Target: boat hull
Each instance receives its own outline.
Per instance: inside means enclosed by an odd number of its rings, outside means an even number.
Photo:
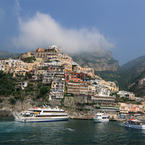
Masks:
[[[109,119],[95,119],[94,117],[94,122],[98,123],[105,122],[109,122]]]
[[[48,117],[42,118],[43,117],[38,118],[40,117],[23,117],[21,118],[17,118],[16,121],[21,122],[31,122],[29,123],[38,122],[53,122],[62,121],[66,121],[70,118],[68,117],[50,117],[52,118]]]
[[[129,124],[125,124],[125,128],[126,127],[137,129],[145,129],[145,125],[135,125]]]

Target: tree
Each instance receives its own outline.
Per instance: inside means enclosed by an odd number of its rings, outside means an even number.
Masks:
[[[7,96],[8,96],[14,93],[15,92],[16,80],[11,76],[13,75],[9,73],[7,74],[1,71],[0,72],[0,95]]]
[[[29,63],[33,63],[36,59],[33,55],[32,57],[28,57],[23,59],[23,61]]]
[[[11,105],[12,105],[16,104],[16,102],[15,98],[10,98],[9,101]]]
[[[45,96],[49,91],[50,93],[50,86],[41,86],[39,93],[37,97],[37,98],[41,98]]]

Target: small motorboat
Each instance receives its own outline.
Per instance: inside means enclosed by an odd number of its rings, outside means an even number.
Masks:
[[[128,127],[138,129],[145,129],[145,122],[137,119],[130,119],[124,123],[125,127]]]
[[[109,117],[110,119],[109,115],[108,115],[104,113],[97,113],[93,119],[94,119],[94,122],[99,122],[97,123],[102,122],[109,122]]]

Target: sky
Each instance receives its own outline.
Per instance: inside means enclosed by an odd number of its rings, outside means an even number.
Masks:
[[[64,49],[64,51],[71,53],[84,52],[82,51],[90,52],[101,51],[105,49],[111,50],[114,58],[118,60],[121,65],[131,60],[140,56],[145,55],[145,0],[0,0],[0,50],[5,50],[13,52],[21,52],[35,49],[39,47],[47,48],[49,45],[54,44]]]

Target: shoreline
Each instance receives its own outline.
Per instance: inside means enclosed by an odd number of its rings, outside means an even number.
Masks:
[[[70,118],[70,119],[77,120],[93,120],[93,118],[95,114],[96,113],[89,112],[85,113],[87,112],[82,112],[74,111],[76,110],[71,111],[68,109],[66,109],[66,111],[68,114]],[[15,110],[10,109],[6,109],[2,108],[4,109],[0,109],[0,121],[3,120],[14,120],[13,111]],[[123,122],[127,120],[125,119],[119,118],[118,114],[117,116],[113,114],[109,113],[108,113],[110,116],[110,121],[112,121]],[[144,120],[145,118],[145,114],[144,114],[140,116],[139,117],[138,119]]]

